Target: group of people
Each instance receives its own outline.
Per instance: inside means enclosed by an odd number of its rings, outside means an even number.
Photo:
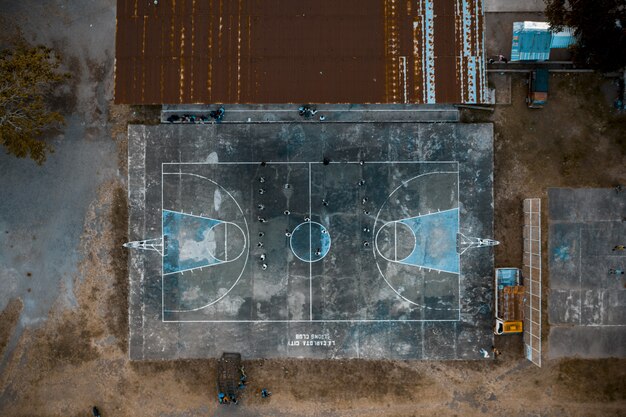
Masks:
[[[229,396],[222,392],[218,392],[218,400],[220,404],[231,404],[231,403],[235,405],[238,404],[238,400],[236,396],[234,395]],[[260,394],[262,398],[267,398],[271,396],[272,394],[271,392],[264,388],[260,390]],[[242,388],[242,386],[239,387]]]
[[[238,404],[238,398],[235,394],[231,393],[230,396],[223,392],[218,392],[218,400],[220,404]],[[241,374],[238,389],[245,389],[247,382],[247,376],[243,367],[241,367],[240,372]],[[262,398],[267,398],[273,394],[266,389],[262,387],[260,394]]]
[[[491,64],[495,63],[496,62],[508,63],[508,59],[503,55],[501,53],[498,57],[497,61],[493,58],[488,59],[488,63]]]
[[[307,118],[311,117],[317,113],[317,111],[314,107],[307,105],[303,105],[298,108],[298,112],[300,116]]]
[[[211,122],[211,119],[218,123],[222,120],[225,113],[225,108],[221,105],[217,110],[211,111],[208,116],[206,115],[185,114],[181,115],[175,114],[170,115],[166,120],[170,123],[189,123],[193,124],[198,123],[202,124]],[[307,105],[303,105],[298,108],[299,115],[307,119],[315,115],[318,111],[313,106]],[[325,120],[325,116],[320,116],[320,120]]]
[[[222,120],[225,113],[225,107],[219,107],[218,109],[210,112],[208,117],[204,115],[184,114],[181,116],[174,114],[169,116],[166,120],[170,123],[199,123],[203,124],[205,123],[209,123],[211,119],[218,123]]]
[[[490,352],[483,348],[480,349],[480,353],[482,354],[484,358],[489,358],[493,353],[493,357],[496,358],[501,355],[501,351],[493,345],[491,347],[491,355]]]
[[[624,269],[616,268],[610,268],[608,273],[611,275],[624,275],[625,273]],[[615,245],[612,251],[625,251],[626,249],[626,245]]]
[[[308,105],[303,105],[298,108],[298,112],[300,116],[305,118],[306,119],[307,119],[315,115],[318,111],[315,107]],[[327,118],[323,115],[320,115],[319,118],[320,121],[323,121]]]

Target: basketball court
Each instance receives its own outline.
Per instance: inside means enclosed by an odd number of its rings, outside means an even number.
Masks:
[[[480,359],[480,349],[491,347],[492,249],[482,239],[493,235],[493,207],[492,184],[493,160],[491,125],[448,123],[294,123],[129,126],[130,239],[145,250],[131,250],[130,354],[132,359],[156,359],[218,357],[222,351],[237,351],[247,358],[287,357],[423,359]]]

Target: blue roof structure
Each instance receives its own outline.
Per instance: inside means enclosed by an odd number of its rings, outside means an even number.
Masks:
[[[513,35],[511,57],[511,61],[525,61],[532,60],[541,61],[548,60],[551,48],[565,48],[574,43],[575,39],[573,32],[570,28],[566,28],[562,31],[557,33],[551,31],[548,22],[513,22]]]

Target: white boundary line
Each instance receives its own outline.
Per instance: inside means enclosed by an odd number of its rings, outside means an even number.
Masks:
[[[435,211],[433,212],[429,212],[425,214],[418,214],[417,216],[407,217],[387,222],[387,223],[394,222],[401,222],[405,220],[411,220],[420,217],[425,217],[438,214],[445,213],[450,211],[459,210],[459,209],[460,208],[457,207],[449,209]]]
[[[242,236],[244,240],[244,244],[241,251],[234,259],[230,260],[226,259],[222,260],[216,256],[208,250],[207,250],[210,255],[216,260],[220,262],[219,264],[226,263],[235,261],[241,257],[244,252],[247,245],[247,241],[246,236],[244,230],[240,226],[235,223],[216,219],[189,214],[183,212],[175,211],[167,209],[162,209],[162,212],[166,212],[165,211],[188,216],[208,220],[214,220],[219,222],[210,228],[206,230],[208,231],[212,230],[221,224],[225,224],[225,256],[227,259],[227,225],[230,224],[236,227],[240,231]],[[206,265],[202,267],[196,267],[178,271],[168,273],[163,275],[168,275],[176,273],[181,273],[190,270],[200,269],[206,267],[214,266],[218,264],[211,264],[213,265]]]
[[[458,272],[443,270],[444,269],[431,268],[424,266],[417,265],[406,262],[401,261],[397,261],[397,263],[404,265],[416,267],[422,270],[434,271],[438,273],[447,273],[451,274],[458,275]]]
[[[211,179],[205,177],[194,173],[185,173],[181,172],[175,173],[164,173],[162,170],[162,179],[164,175],[187,175],[200,178],[209,181],[227,193],[236,204],[243,218],[246,229],[246,234],[244,235],[246,244],[249,242],[249,231],[247,221],[244,213],[238,201],[233,197],[231,193]],[[244,252],[246,252],[246,256],[243,267],[238,277],[229,289],[223,294],[215,300],[210,303],[203,306],[192,309],[180,310],[165,310],[164,303],[162,309],[168,312],[179,312],[177,313],[197,311],[210,306],[218,302],[226,296],[237,284],[240,280],[246,268],[250,250],[246,251],[244,246]],[[164,299],[164,287],[162,287],[162,299]],[[162,266],[162,280],[164,279],[163,268],[163,263]],[[163,192],[162,194],[162,202],[163,200]],[[163,218],[162,214],[160,218]],[[161,209],[163,212],[163,207]]]
[[[308,172],[309,204],[309,211],[308,215],[309,221],[309,256],[311,261],[312,239],[312,208],[311,203],[312,193],[311,174],[312,168],[310,162],[308,165]],[[309,314],[309,320],[313,320],[312,313],[313,296],[312,289],[312,262],[309,262]],[[292,252],[294,253],[292,247]],[[291,247],[291,240],[290,245]]]
[[[198,270],[202,270],[202,269],[223,264],[227,262],[218,262],[218,263],[207,265],[205,265],[194,267],[189,268],[177,271],[170,272],[166,273],[163,273],[163,276],[168,276],[172,275],[179,274],[183,275],[186,272],[190,272]]]
[[[413,253],[417,244],[417,238],[414,231],[407,225],[399,221],[388,221],[381,226],[376,233],[374,240],[374,244],[378,253],[381,257],[387,261],[392,262],[396,262],[401,263]],[[413,244],[413,248],[407,257],[400,260],[397,259],[397,225],[399,222],[410,231],[413,236],[414,240]],[[378,246],[378,237],[380,232],[391,223],[394,223],[394,259],[390,259],[383,255],[381,251]]]
[[[161,238],[163,242],[163,252],[165,253],[166,247],[165,249],[164,234],[163,214],[164,198],[164,165],[162,162],[161,167],[161,215],[160,213],[161,221]],[[163,270],[164,272],[164,256],[161,256],[161,290],[162,294],[161,313],[161,318],[162,322],[165,321],[165,304],[164,299],[165,291]]]
[[[398,222],[394,220],[394,261],[398,261],[397,250],[397,226]],[[374,240],[375,240],[375,244],[379,253],[380,253],[380,249],[379,251],[377,243],[378,232],[377,234]],[[412,232],[414,239],[414,247],[416,244],[416,237],[414,232],[412,230]],[[383,225],[379,231],[383,229],[385,225]],[[385,258],[382,254],[381,252],[381,256]]]
[[[374,226],[375,229],[382,210],[389,200],[390,197],[399,189],[406,184],[418,178],[429,175],[442,174],[457,174],[457,184],[458,182],[459,170],[455,171],[440,171],[421,174],[404,181],[390,193],[381,206],[375,219]],[[391,290],[404,300],[411,304],[421,308],[440,311],[451,311],[451,309],[440,309],[424,306],[408,299],[399,293],[391,284],[387,279],[377,260],[376,264],[380,274]],[[372,250],[373,250],[375,261],[377,249],[375,244]],[[459,311],[460,316],[460,299],[459,301],[459,309],[452,309]],[[459,196],[457,196],[457,200],[459,200]],[[459,275],[458,273],[460,281],[460,272]]]
[[[165,312],[172,313],[185,313],[200,310],[218,302],[228,294],[241,278],[249,257],[247,252],[246,263],[238,278],[230,289],[216,300],[205,306],[191,310],[164,310],[164,289],[162,285],[162,322],[181,323],[179,322],[198,323],[311,323],[400,323],[447,322],[456,322],[460,320],[461,309],[460,298],[460,272],[459,275],[459,306],[457,319],[368,319],[312,320],[312,298],[310,298],[310,320],[165,320],[164,316]],[[459,188],[458,171],[459,161],[368,161],[365,163],[388,164],[449,164],[454,163],[457,167],[457,171],[443,171],[420,174],[404,182],[391,192],[383,204],[383,207],[391,195],[403,185],[419,177],[436,174],[457,174],[457,188]],[[213,180],[194,173],[172,172],[164,172],[164,165],[242,165],[261,164],[261,162],[219,162],[215,163],[205,162],[170,162],[162,164],[162,208],[164,199],[163,192],[163,175],[188,175],[198,177],[209,181],[219,187],[224,189]],[[452,311],[456,309],[440,309],[422,306],[407,299],[398,293],[389,283],[377,263],[377,267],[385,281],[398,296],[411,304],[431,310]],[[269,164],[309,164],[309,190],[311,190],[311,182],[310,177],[312,164],[320,164],[324,162],[265,162]],[[334,164],[361,164],[361,161],[347,161],[345,162],[330,162]],[[228,191],[223,190],[234,200],[242,215],[243,212],[240,205]],[[247,233],[249,234],[248,224],[245,215],[243,217]],[[382,205],[375,219],[374,228],[378,220]],[[310,297],[312,297],[312,282],[310,278]],[[311,216],[311,203],[309,202],[309,217]],[[310,277],[312,277],[312,263],[310,263]],[[460,205],[460,194],[457,194],[457,199]],[[311,201],[311,191],[309,191],[309,201]],[[377,251],[373,247],[375,259]]]
[[[461,228],[461,209],[460,186],[460,165],[457,160],[457,193],[458,215],[457,219],[458,221],[458,231],[460,234]],[[459,254],[458,277],[457,293],[458,305],[458,320],[461,321],[461,269],[462,265],[461,260],[461,254]],[[493,190],[491,196],[491,200],[493,205]],[[493,230],[493,224],[492,227]]]
[[[317,164],[317,165],[325,163],[323,161],[315,162],[293,161],[251,161],[239,162],[241,161],[233,162],[224,161],[214,162],[166,162],[161,165],[260,165],[261,163],[270,164],[305,164],[312,165]],[[458,161],[365,161],[365,164],[456,164],[458,169]],[[330,161],[330,164],[361,164],[361,161]],[[166,172],[166,174],[179,174],[175,172],[170,173]]]
[[[223,222],[224,221],[220,220],[200,215],[196,215],[191,213],[187,213],[179,211],[167,209],[163,209],[163,211],[168,211],[177,214],[179,214],[192,217],[199,218],[207,220],[214,220],[219,222]],[[164,173],[164,175],[185,175],[183,172],[182,174],[176,173]]]
[[[427,112],[455,112],[457,108],[446,108],[430,109],[426,108],[402,109],[353,109],[347,108],[343,109],[321,108],[317,107],[317,111],[326,113],[335,112],[360,112],[364,113],[373,112],[385,113],[404,112],[412,112],[416,113]],[[256,113],[260,112],[267,113],[275,113],[279,112],[290,113],[295,113],[299,110],[295,108],[291,109],[232,109],[228,108],[228,113]],[[200,113],[209,111],[209,109],[201,109],[188,108],[184,109],[165,109],[160,112],[164,113]],[[442,105],[442,103],[429,103],[432,104]],[[211,124],[211,122],[207,122],[206,124]]]
[[[258,324],[267,323],[377,323],[381,322],[390,323],[406,323],[437,322],[456,322],[459,320],[453,319],[426,319],[422,320],[412,319],[356,319],[334,320],[331,319],[327,320],[304,320],[301,319],[297,320],[164,320],[164,322],[179,323],[183,322],[186,323],[231,323],[235,324],[240,323],[260,323]]]

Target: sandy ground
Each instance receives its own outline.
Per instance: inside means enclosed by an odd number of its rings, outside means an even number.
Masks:
[[[108,51],[93,47],[102,41],[78,36],[90,32],[92,20],[103,13],[109,17],[113,1],[67,2],[58,0],[46,9],[31,1],[0,4],[23,20],[22,29],[38,34],[26,37],[38,39],[52,32],[64,33],[57,44],[81,79],[74,87],[76,102],[63,103],[76,124],[84,128],[73,134],[94,141],[106,135],[109,144],[97,145],[118,168],[117,175],[102,176],[81,218],[69,284],[65,277],[47,276],[54,284],[48,299],[54,300],[45,319],[33,324],[23,320],[30,283],[0,306],[0,417],[88,416],[92,405],[97,405],[104,416],[376,416],[399,417],[436,416],[626,416],[626,360],[545,360],[541,369],[523,359],[520,337],[502,337],[496,342],[504,354],[490,362],[430,362],[270,360],[245,361],[249,382],[241,406],[218,406],[215,396],[216,361],[130,362],[127,357],[127,283],[126,256],[120,244],[126,240],[126,122],[154,119],[154,110],[110,105],[112,59]],[[497,267],[521,264],[522,198],[543,197],[544,207],[547,186],[607,187],[626,182],[626,121],[613,115],[600,93],[604,81],[595,75],[561,76],[552,77],[550,101],[546,109],[531,111],[524,106],[524,77],[513,77],[511,105],[498,107],[495,112],[465,113],[464,120],[492,120],[495,125],[495,238],[503,243],[496,250]],[[261,399],[257,393],[263,386],[274,393],[269,399]],[[549,275],[544,274],[544,289],[548,287]],[[63,30],[54,25],[57,18],[63,23]],[[82,13],[82,7],[91,7],[90,13]]]

